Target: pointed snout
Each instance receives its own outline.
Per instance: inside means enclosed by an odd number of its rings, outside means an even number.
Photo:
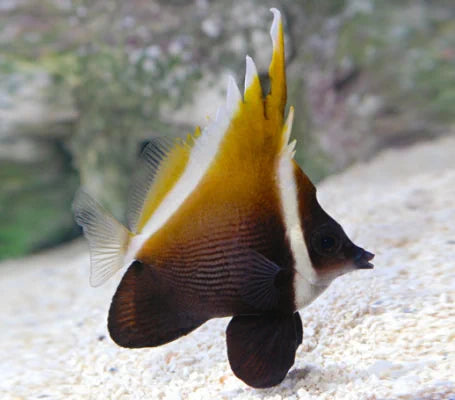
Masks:
[[[374,266],[370,261],[374,258],[374,254],[367,251],[362,248],[358,248],[356,252],[356,254],[354,258],[354,262],[355,266],[359,269],[370,269],[374,268]]]

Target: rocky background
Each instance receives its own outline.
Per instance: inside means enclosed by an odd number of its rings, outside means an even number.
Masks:
[[[150,137],[158,135],[184,135],[212,115],[223,97],[227,73],[233,73],[241,87],[243,81],[245,53],[251,55],[265,78],[271,49],[268,31],[272,18],[268,10],[272,5],[281,9],[285,20],[290,103],[296,106],[297,116],[293,134],[299,141],[297,159],[315,182],[355,162],[367,159],[384,147],[405,146],[419,140],[433,138],[451,130],[455,119],[455,2],[451,0],[304,0],[244,1],[122,0],[0,0],[0,258],[13,257],[64,241],[78,234],[70,210],[71,199],[80,182],[118,217],[122,218],[129,173],[142,147]]]

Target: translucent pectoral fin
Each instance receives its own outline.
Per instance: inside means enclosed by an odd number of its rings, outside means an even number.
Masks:
[[[296,327],[297,317],[292,314],[287,315],[265,314],[257,316],[236,316],[230,322],[226,331],[227,339],[227,353],[232,370],[236,376],[250,386],[257,388],[264,388],[274,386],[280,383],[294,363],[296,350],[301,340],[300,328]]]

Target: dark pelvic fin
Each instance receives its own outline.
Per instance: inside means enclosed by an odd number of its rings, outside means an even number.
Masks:
[[[168,280],[160,274],[151,266],[136,261],[129,268],[123,277],[112,300],[108,320],[108,327],[111,337],[118,345],[129,348],[154,347],[170,342],[192,331],[204,323],[206,319],[184,311],[185,307],[179,302],[179,294]]]
[[[262,310],[271,310],[277,306],[280,294],[276,284],[276,279],[281,269],[280,267],[259,253],[253,250],[249,250],[244,261],[245,265],[245,274],[241,288],[240,293],[244,301],[255,308]]]
[[[288,371],[294,363],[296,350],[301,339],[301,326],[300,317],[296,313],[287,315],[267,314],[256,316],[236,316],[230,322],[226,331],[227,339],[227,353],[232,370],[236,376],[250,386],[257,388],[266,388],[279,384],[285,377]]]

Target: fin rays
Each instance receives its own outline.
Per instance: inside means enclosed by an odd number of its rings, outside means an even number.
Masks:
[[[235,111],[237,107],[238,107],[240,102],[242,102],[242,97],[239,89],[236,83],[234,78],[230,75],[229,78],[226,97],[226,104],[229,111],[231,112]]]
[[[272,120],[277,127],[281,127],[282,125],[287,94],[285,68],[284,39],[283,26],[280,12],[275,8],[271,9],[274,17],[270,33],[273,44],[273,50],[272,59],[269,67],[270,87],[270,92],[266,98],[266,112],[267,118]]]
[[[158,171],[161,163],[167,156],[172,148],[173,140],[169,138],[163,138],[153,138],[147,145],[142,152],[130,187],[127,205],[127,215],[128,227],[133,233],[137,233],[138,223],[143,210],[146,199],[153,182]]]
[[[95,287],[100,286],[124,265],[124,260],[127,244],[131,233],[117,221],[83,190],[79,190],[73,203],[73,210],[76,222],[83,228],[86,237],[89,243],[91,259],[91,263],[90,284]]]
[[[249,161],[245,161],[245,157],[260,152],[268,155],[263,159],[272,164],[274,158],[280,157],[288,142],[292,123],[292,109],[289,115],[288,123],[284,125],[284,110],[286,99],[284,40],[281,16],[278,10],[272,9],[274,17],[271,32],[273,44],[273,54],[269,69],[271,88],[270,92],[264,99],[257,70],[251,57],[246,57],[245,88],[243,97],[233,77],[229,77],[225,103],[218,109],[216,116],[196,139],[189,144],[187,157],[178,177],[171,177],[173,171],[164,168],[155,179],[161,182],[153,188],[154,193],[159,192],[164,194],[160,199],[150,197],[146,202],[154,203],[153,207],[143,206],[147,210],[140,218],[140,223],[130,225],[134,231],[139,231],[145,237],[150,237],[162,227],[178,211],[185,201],[190,196],[212,167],[225,169],[227,164],[232,166],[232,160],[242,159],[246,166]],[[142,199],[147,190],[138,190],[139,195],[135,196],[135,209],[131,212],[133,221],[137,220]],[[148,175],[150,181],[154,179],[153,164]],[[155,164],[159,164],[160,160],[157,156]],[[175,152],[171,150],[171,155]]]

